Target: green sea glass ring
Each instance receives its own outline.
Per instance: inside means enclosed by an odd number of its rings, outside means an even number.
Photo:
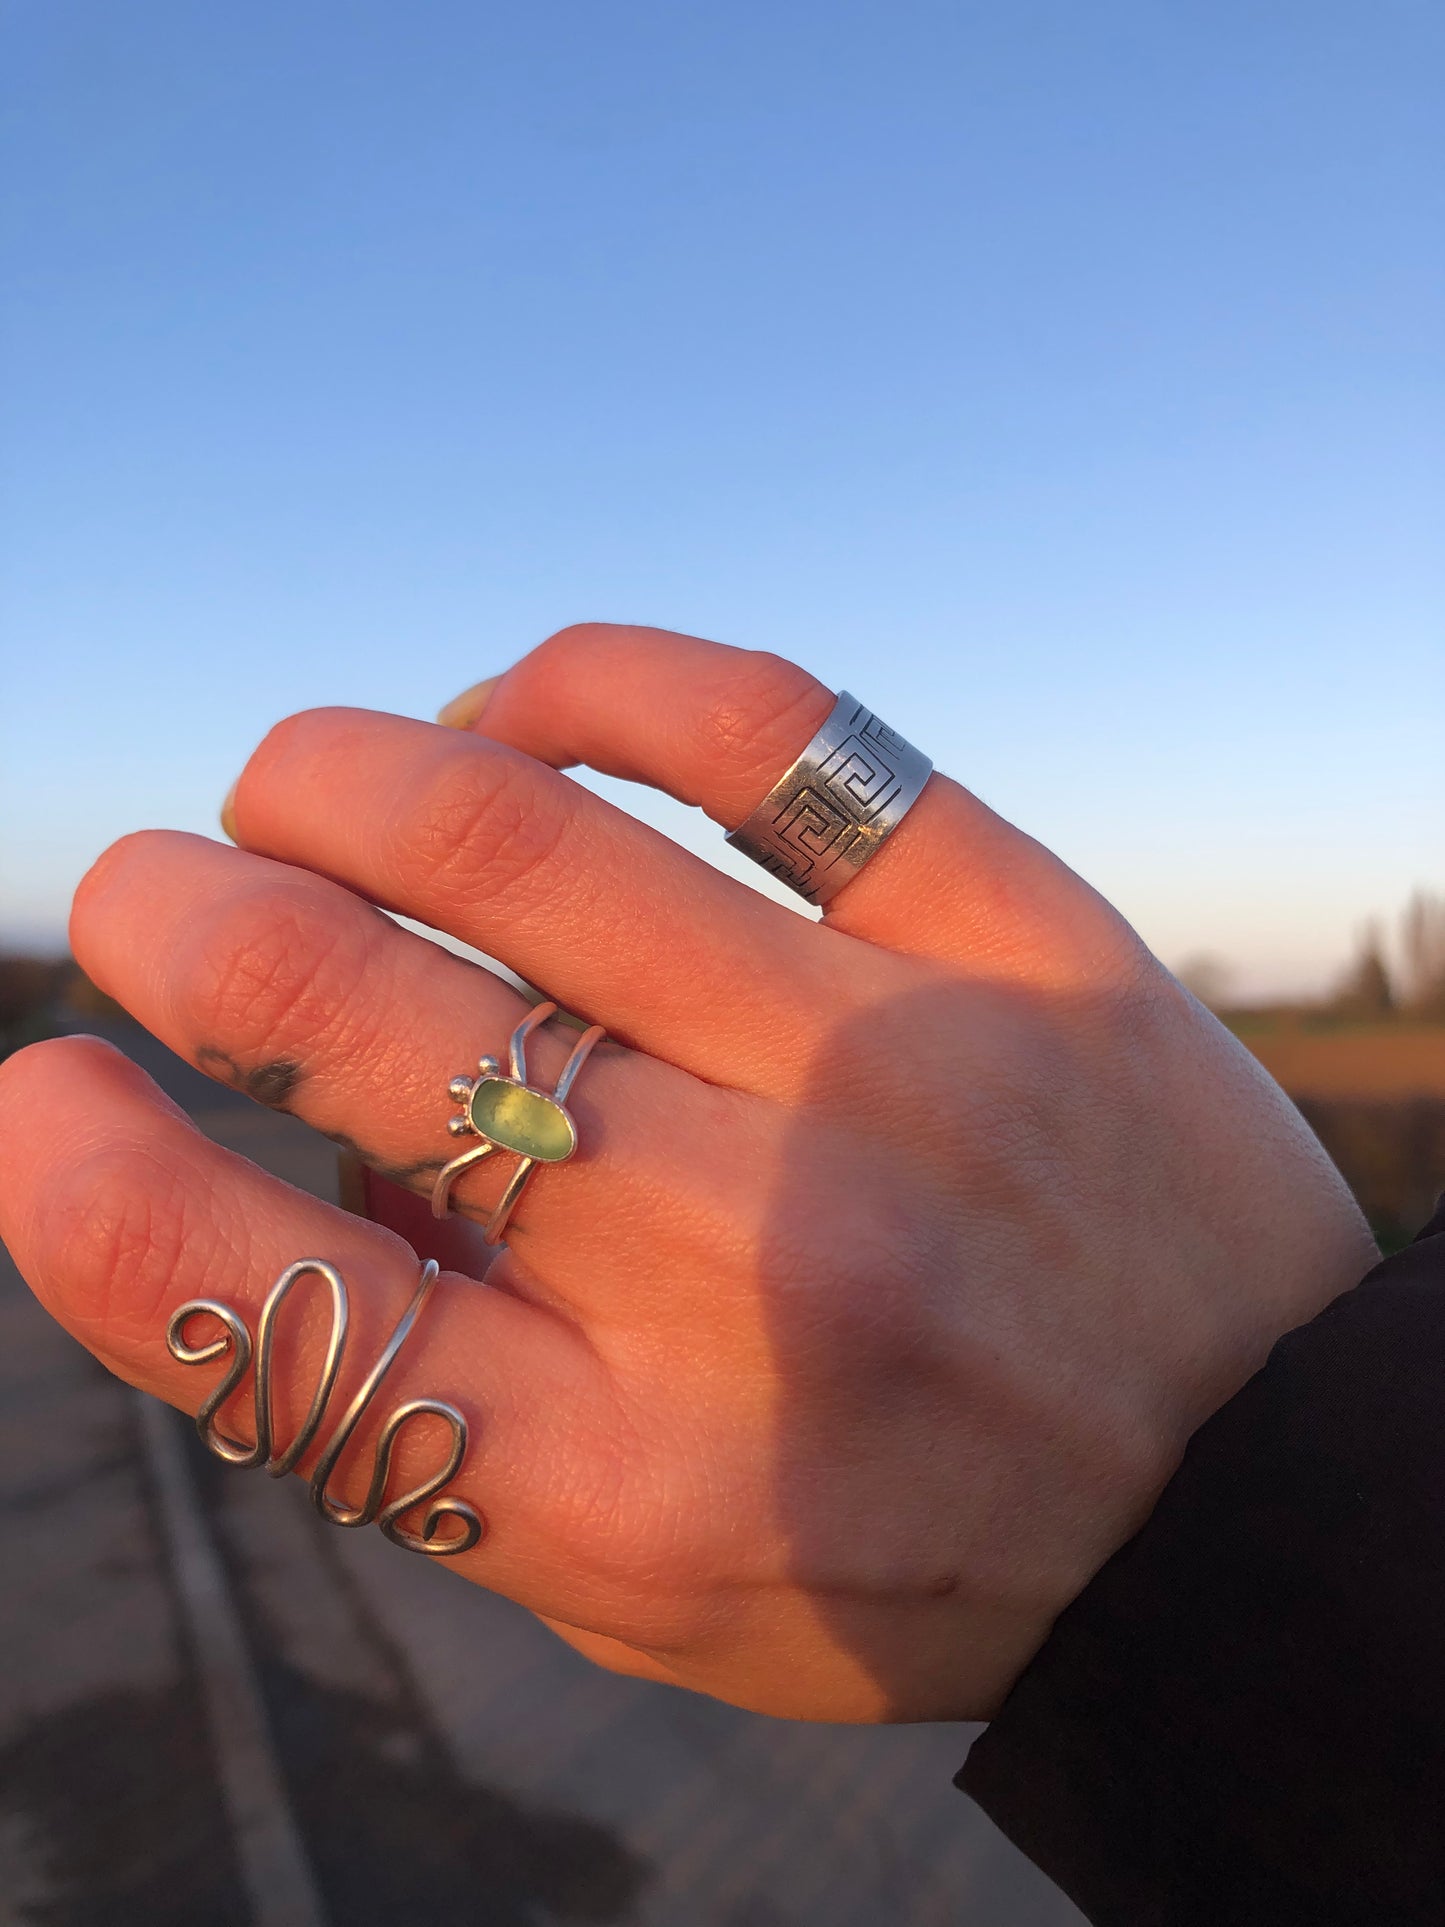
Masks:
[[[558,1010],[554,1001],[535,1005],[513,1032],[509,1048],[509,1073],[503,1073],[499,1060],[485,1054],[479,1061],[477,1077],[458,1075],[449,1084],[449,1096],[463,1107],[447,1124],[453,1137],[474,1136],[482,1140],[448,1162],[438,1174],[432,1193],[432,1214],[439,1219],[448,1215],[452,1187],[462,1174],[497,1151],[511,1152],[520,1159],[487,1223],[484,1235],[486,1244],[500,1243],[513,1211],[537,1163],[561,1163],[577,1149],[577,1130],[565,1100],[584,1062],[606,1033],[601,1026],[591,1026],[580,1035],[551,1094],[535,1089],[527,1080],[526,1046],[529,1035]]]

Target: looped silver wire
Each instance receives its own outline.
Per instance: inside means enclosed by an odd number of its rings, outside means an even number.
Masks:
[[[349,1322],[348,1291],[338,1270],[325,1260],[299,1259],[279,1276],[262,1305],[254,1344],[245,1322],[230,1305],[215,1299],[191,1299],[173,1314],[165,1331],[168,1350],[181,1364],[200,1365],[230,1353],[227,1369],[200,1407],[195,1422],[202,1441],[215,1456],[242,1469],[261,1466],[274,1478],[292,1471],[320,1432],[344,1358]],[[353,1528],[374,1522],[394,1544],[434,1557],[454,1556],[475,1547],[486,1530],[481,1516],[468,1502],[451,1497],[436,1497],[458,1471],[466,1451],[469,1430],[462,1412],[447,1402],[422,1397],[402,1403],[385,1422],[374,1447],[372,1478],[361,1506],[348,1507],[328,1493],[328,1484],[344,1449],[410,1333],[440,1274],[435,1260],[424,1263],[416,1291],[377,1360],[325,1444],[308,1483],[312,1500],[320,1515],[334,1525]],[[282,1306],[300,1278],[315,1274],[327,1283],[331,1305],[331,1326],[323,1364],[308,1411],[294,1438],[282,1451],[275,1451],[274,1362],[276,1322]],[[397,1437],[409,1422],[424,1415],[439,1417],[450,1430],[450,1446],[444,1465],[420,1485],[383,1504]],[[217,1416],[242,1382],[254,1359],[255,1441],[252,1445],[225,1435]],[[188,1343],[184,1329],[192,1318],[205,1314],[220,1322],[222,1334],[200,1345]],[[399,1522],[408,1511],[430,1499],[420,1535],[405,1530]],[[455,1537],[438,1539],[438,1529],[448,1517],[461,1521],[463,1531]]]

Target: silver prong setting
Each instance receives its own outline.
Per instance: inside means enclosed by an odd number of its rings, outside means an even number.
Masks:
[[[447,1123],[448,1135],[479,1140],[441,1165],[432,1189],[431,1210],[438,1220],[447,1216],[452,1189],[459,1177],[498,1150],[515,1155],[517,1164],[486,1224],[484,1242],[494,1245],[503,1239],[509,1218],[538,1161],[559,1164],[577,1149],[577,1129],[566,1104],[571,1085],[592,1049],[606,1036],[602,1026],[589,1025],[574,1044],[551,1091],[534,1089],[527,1079],[526,1046],[529,1035],[558,1011],[555,1003],[545,999],[530,1010],[510,1035],[507,1072],[503,1072],[501,1059],[490,1053],[479,1056],[476,1078],[454,1077],[448,1087],[451,1098],[463,1108]]]

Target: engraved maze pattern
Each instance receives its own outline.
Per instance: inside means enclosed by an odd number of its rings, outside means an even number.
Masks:
[[[903,766],[917,752],[862,704],[845,721],[846,736],[773,803],[771,818],[747,826],[767,844],[757,853],[764,868],[809,898],[814,898],[825,874],[839,861],[860,861],[859,845],[875,841],[877,821],[884,817],[904,786]]]

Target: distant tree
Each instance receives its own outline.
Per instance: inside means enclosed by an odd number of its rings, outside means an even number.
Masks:
[[[1421,888],[1413,894],[1399,920],[1399,944],[1402,963],[1402,1001],[1411,1012],[1432,1017],[1445,1017],[1445,897]]]
[[[1233,967],[1217,955],[1201,952],[1186,957],[1175,969],[1174,976],[1202,1003],[1211,1010],[1218,1011],[1229,1003],[1235,978]]]
[[[1339,1014],[1366,1019],[1387,1017],[1395,1011],[1396,1001],[1388,967],[1384,958],[1383,935],[1379,921],[1371,919],[1357,933],[1355,957],[1347,969],[1330,1003],[1330,1008]]]

